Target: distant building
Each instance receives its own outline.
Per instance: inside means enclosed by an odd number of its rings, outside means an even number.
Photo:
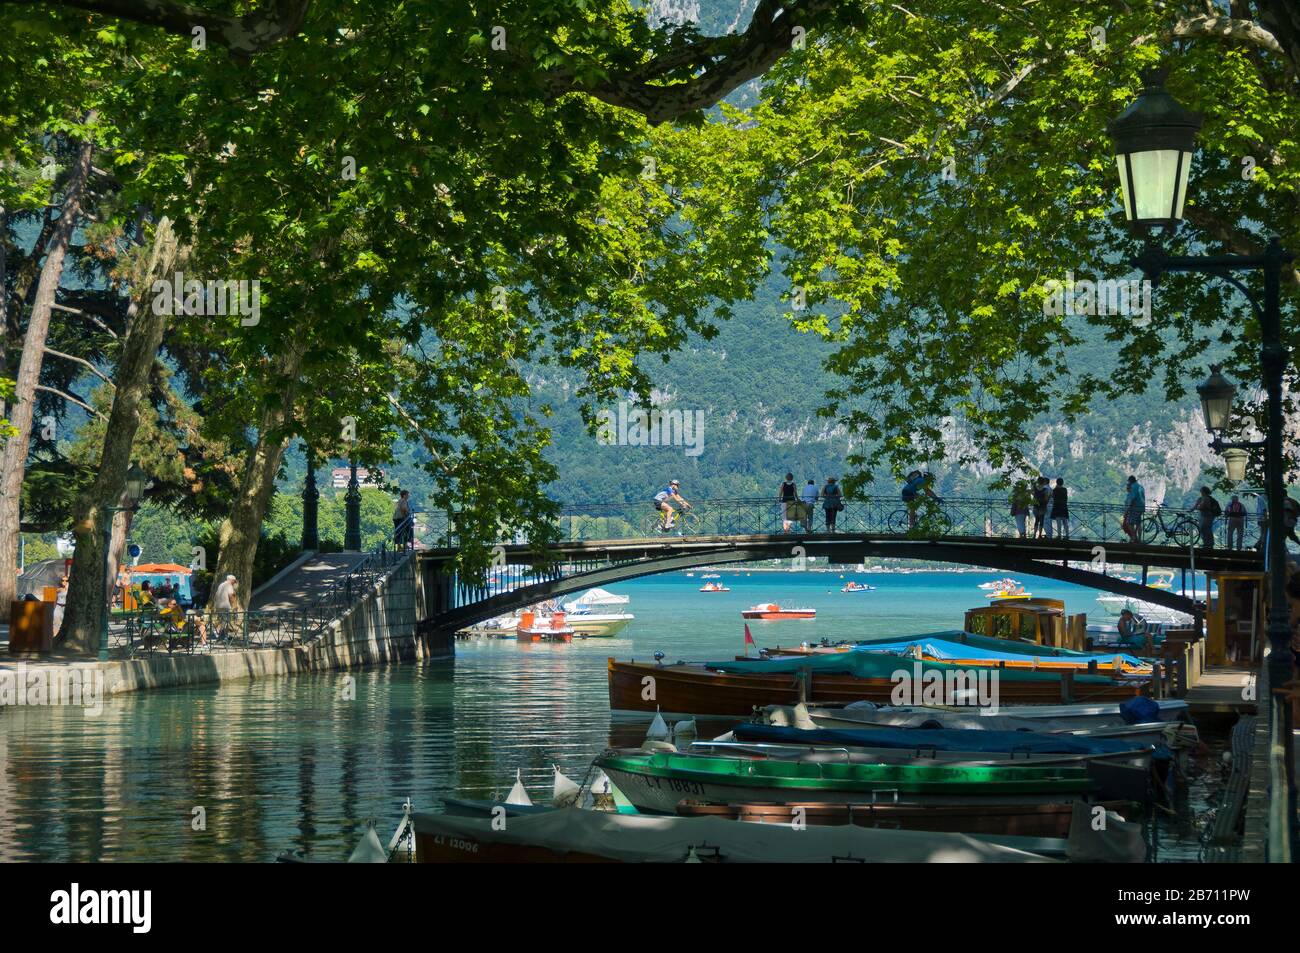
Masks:
[[[346,489],[350,480],[350,468],[346,467],[337,467],[332,469],[331,478],[333,488],[338,489]],[[358,468],[357,473],[358,483],[363,484],[369,483],[369,474],[367,469],[363,468]]]

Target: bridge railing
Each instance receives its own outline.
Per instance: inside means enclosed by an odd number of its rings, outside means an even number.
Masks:
[[[938,537],[1016,538],[1020,530],[1005,498],[923,498],[911,507],[898,497],[869,496],[844,499],[844,509],[836,513],[835,532],[923,539]],[[820,499],[805,515],[800,504],[794,508],[772,499],[693,500],[691,510],[673,530],[685,536],[737,536],[828,531]],[[562,539],[569,541],[655,538],[659,515],[649,500],[628,502],[566,505],[556,523]],[[1130,541],[1123,505],[1070,501],[1065,527],[1048,512],[1040,537],[1060,536],[1099,543]],[[1137,541],[1154,545],[1204,549],[1197,512],[1173,507],[1149,507],[1142,517]],[[1258,541],[1258,524],[1252,514],[1243,521],[1240,544],[1233,533],[1233,545],[1252,549]],[[1229,521],[1221,516],[1215,520],[1212,532],[1214,549],[1229,548]],[[1025,520],[1027,534],[1034,534],[1035,519],[1031,512]]]

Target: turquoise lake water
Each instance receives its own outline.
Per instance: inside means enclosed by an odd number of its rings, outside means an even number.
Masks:
[[[699,593],[701,572],[654,577],[608,587],[631,597],[637,620],[618,637],[556,645],[482,639],[459,642],[455,660],[133,694],[109,700],[98,717],[68,708],[12,708],[0,713],[0,860],[270,860],[281,850],[294,847],[331,860],[345,857],[372,817],[386,841],[408,796],[420,810],[436,810],[440,796],[484,797],[508,790],[518,770],[537,801],[549,797],[552,763],[580,781],[594,756],[614,742],[636,744],[642,731],[638,725],[610,730],[605,671],[607,656],[645,658],[660,650],[671,660],[724,658],[744,651],[740,610],[763,600],[817,608],[817,620],[750,624],[758,645],[909,635],[960,627],[964,610],[986,601],[977,584],[1006,574],[945,573],[873,574],[719,572],[730,593]],[[1034,595],[1065,599],[1067,610],[1101,619],[1092,589],[1020,576]],[[1191,809],[1169,822],[1166,838],[1173,857],[1195,858],[1194,812],[1211,792],[1203,783],[1193,789]],[[846,595],[838,590],[849,577],[879,587],[873,591]]]

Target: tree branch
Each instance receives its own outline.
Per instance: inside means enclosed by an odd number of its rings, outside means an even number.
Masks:
[[[72,314],[86,319],[97,327],[111,336],[116,339],[120,336],[110,327],[93,314],[81,310],[56,303],[51,306],[55,310]]]
[[[1217,36],[1252,45],[1282,55],[1287,55],[1281,44],[1273,34],[1254,21],[1218,16],[1201,16],[1177,21],[1170,32],[1176,37]]]
[[[567,71],[551,71],[543,79],[552,96],[581,91],[612,105],[642,113],[653,123],[667,122],[716,104],[744,83],[764,74],[793,45],[799,27],[807,34],[831,12],[844,5],[843,0],[760,0],[747,29],[743,33],[721,37],[703,37],[621,74],[586,87]],[[689,69],[692,75],[680,82],[658,83],[663,75]]]
[[[38,384],[33,388],[37,391],[41,391],[53,394],[68,402],[80,407],[95,416],[107,422],[107,417],[102,413],[84,401],[69,394],[54,388]]]
[[[80,364],[111,387],[115,387],[113,380],[104,374],[90,362],[82,358],[55,350],[47,346],[43,350],[47,354]]]
[[[202,27],[208,40],[244,56],[255,54],[298,32],[312,0],[274,0],[264,11],[238,16],[216,14],[189,4],[172,0],[0,0],[0,4],[37,4],[47,7],[69,7],[161,28],[170,33],[191,37],[195,27]]]

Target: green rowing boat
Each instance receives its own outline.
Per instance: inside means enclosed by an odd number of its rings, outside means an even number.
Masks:
[[[1049,799],[1068,800],[1087,794],[1094,788],[1084,768],[874,764],[787,761],[783,760],[711,757],[660,752],[649,753],[610,751],[594,761],[637,809],[673,813],[678,802],[686,797],[724,804],[741,799],[769,802],[804,801],[931,803],[969,803],[994,798],[1031,803]]]

